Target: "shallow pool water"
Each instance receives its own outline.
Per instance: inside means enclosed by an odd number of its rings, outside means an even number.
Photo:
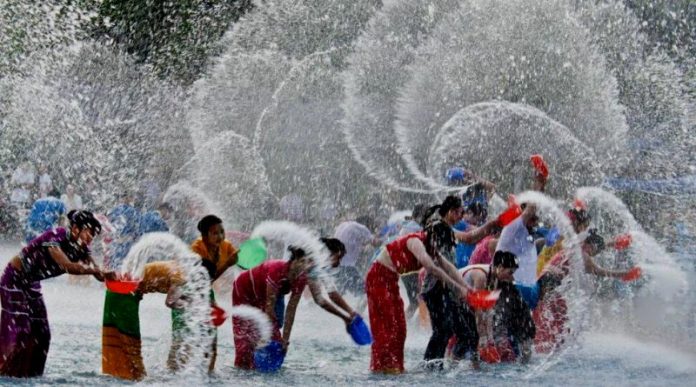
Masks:
[[[219,351],[216,372],[213,376],[185,375],[170,375],[164,366],[169,344],[170,326],[169,310],[164,306],[164,295],[146,295],[141,305],[141,322],[144,361],[149,375],[140,384],[155,385],[366,385],[553,385],[694,385],[696,381],[696,353],[688,348],[676,348],[669,344],[634,337],[628,333],[585,331],[572,346],[554,358],[537,357],[528,365],[485,366],[479,371],[472,370],[467,362],[437,374],[421,370],[419,365],[429,334],[414,321],[410,322],[406,350],[407,374],[399,376],[375,376],[368,373],[369,347],[356,347],[345,332],[342,322],[323,311],[309,300],[303,300],[298,311],[290,349],[282,371],[271,375],[237,370],[233,368],[234,349],[232,344],[231,323],[227,321],[219,330]],[[71,284],[66,275],[43,283],[43,289],[53,335],[44,377],[28,380],[0,378],[0,385],[131,385],[101,374],[101,324],[104,292],[102,285],[92,280],[86,285]],[[3,265],[19,246],[5,244],[0,247]],[[217,297],[223,307],[230,308],[229,295]]]

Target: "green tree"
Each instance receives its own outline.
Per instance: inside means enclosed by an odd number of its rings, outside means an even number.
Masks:
[[[196,80],[205,68],[209,58],[220,52],[217,44],[220,38],[234,21],[252,7],[251,0],[175,0],[171,1],[151,0],[85,0],[97,14],[91,19],[89,29],[96,39],[114,42],[141,61],[152,64],[156,72],[163,77],[189,84]]]

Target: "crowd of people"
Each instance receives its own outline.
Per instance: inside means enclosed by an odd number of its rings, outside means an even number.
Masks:
[[[457,166],[446,173],[449,184],[463,188],[436,205],[418,204],[409,215],[390,220],[380,227],[369,217],[357,217],[337,224],[332,234],[320,239],[330,258],[321,268],[315,253],[300,245],[288,244],[285,258],[269,258],[254,267],[240,267],[231,284],[232,305],[256,308],[266,316],[271,325],[271,339],[287,353],[297,308],[305,289],[319,307],[340,319],[348,327],[367,308],[372,336],[370,370],[376,373],[403,374],[407,321],[421,305],[429,316],[432,335],[422,356],[426,369],[441,370],[448,355],[455,362],[468,359],[477,370],[482,362],[528,361],[534,352],[548,352],[561,345],[568,331],[564,294],[559,287],[573,268],[573,246],[557,230],[540,227],[538,210],[534,203],[511,203],[506,215],[515,209],[513,216],[488,217],[488,204],[496,186]],[[42,376],[50,342],[50,331],[39,282],[62,274],[89,275],[100,281],[119,280],[122,266],[133,245],[147,233],[171,231],[174,211],[170,203],[160,203],[150,210],[136,206],[133,194],[123,193],[116,206],[102,216],[83,209],[79,197],[69,185],[63,199],[47,196],[34,202],[25,229],[26,246],[9,262],[0,280],[1,319],[0,324],[0,375],[19,377]],[[145,294],[166,293],[165,306],[171,309],[172,341],[167,366],[176,371],[188,362],[186,310],[191,304],[189,277],[180,261],[173,259],[147,263],[136,289],[126,293],[105,291],[102,348],[102,372],[128,380],[141,380],[146,374],[141,352],[139,304]],[[198,235],[176,235],[188,243],[208,281],[214,282],[238,264],[239,248],[230,242],[221,217],[209,214],[196,218]],[[612,270],[600,267],[593,258],[608,246],[625,247],[631,237],[622,235],[607,243],[591,225],[591,218],[584,202],[576,201],[566,214],[579,237],[583,271],[592,275],[634,280],[640,276],[640,269]],[[232,316],[236,368],[255,369],[254,351],[260,347],[260,333],[254,322],[241,316]],[[210,343],[204,343],[210,371],[214,371],[217,354],[217,327],[210,322]],[[495,298],[490,308],[475,306],[470,297],[483,291]],[[549,174],[536,169],[531,189],[544,192]],[[100,234],[101,253],[101,265],[94,261],[90,244]],[[342,297],[348,292],[357,297],[359,305],[354,308]],[[209,295],[210,310],[218,309],[214,290]],[[401,296],[400,279],[410,301],[406,307]],[[44,180],[44,189],[50,188],[50,177]]]

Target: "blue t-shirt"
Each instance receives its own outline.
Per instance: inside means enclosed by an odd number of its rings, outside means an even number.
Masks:
[[[458,269],[462,268],[468,265],[468,261],[476,246],[476,244],[470,244],[459,242],[461,243],[457,243],[455,250],[455,264]],[[458,231],[467,231],[471,226],[463,220],[453,226],[454,229]]]

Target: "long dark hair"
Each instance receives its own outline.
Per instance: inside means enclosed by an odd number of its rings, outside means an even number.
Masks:
[[[77,226],[81,230],[85,228],[91,229],[95,234],[99,234],[102,229],[101,223],[95,218],[92,212],[84,210],[71,210],[67,215],[71,226]]]
[[[427,225],[424,230],[426,234],[425,247],[429,255],[433,256],[437,253],[444,251],[447,251],[453,248],[456,244],[454,233],[449,225],[440,220],[436,220]]]

